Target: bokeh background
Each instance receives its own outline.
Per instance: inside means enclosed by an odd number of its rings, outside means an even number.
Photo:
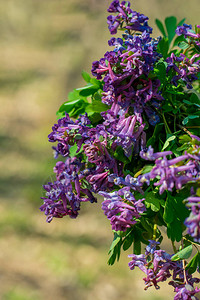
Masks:
[[[108,48],[107,43],[109,36],[106,21],[107,14],[106,9],[111,1],[103,0],[0,0],[0,146],[0,260],[0,299],[7,300],[93,300],[117,300],[121,299],[132,300],[148,299],[153,300],[164,300],[173,299],[172,288],[161,283],[161,290],[156,291],[152,288],[147,292],[143,290],[142,273],[128,270],[128,252],[123,254],[120,262],[111,267],[107,265],[107,253],[112,237],[111,227],[100,209],[101,204],[85,204],[78,219],[72,220],[67,218],[55,220],[50,224],[45,223],[45,217],[39,210],[43,193],[41,186],[51,178],[54,162],[51,146],[48,142],[47,136],[56,120],[55,112],[67,97],[68,92],[84,84],[81,75],[82,70],[90,71],[92,61],[100,58]],[[176,15],[179,21],[185,16],[188,23],[195,24],[199,22],[200,11],[199,0],[142,0],[132,3],[132,8],[149,16],[151,26],[155,27],[155,17],[164,20],[165,16]],[[158,36],[158,31],[154,30],[154,35]]]

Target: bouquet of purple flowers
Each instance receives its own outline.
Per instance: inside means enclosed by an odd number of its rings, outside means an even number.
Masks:
[[[178,23],[175,17],[167,17],[164,24],[157,19],[156,23],[163,36],[156,39],[151,37],[152,29],[148,24],[148,17],[131,9],[128,1],[113,0],[108,9],[108,26],[111,34],[123,33],[121,37],[113,37],[107,42],[112,49],[106,52],[103,58],[92,63],[92,78],[87,72],[82,72],[86,85],[69,93],[68,99],[57,112],[58,120],[48,137],[50,142],[55,143],[54,150],[56,160],[60,156],[64,158],[56,162],[54,169],[57,179],[44,185],[45,192],[44,203],[40,208],[47,217],[47,222],[51,222],[53,218],[61,218],[68,215],[72,218],[77,218],[82,202],[89,201],[93,203],[97,201],[96,194],[103,196],[102,208],[112,227],[114,238],[110,248],[108,263],[112,265],[120,256],[121,248],[126,252],[133,244],[133,254],[129,254],[130,260],[129,266],[131,270],[137,267],[144,273],[145,290],[151,286],[159,289],[159,283],[169,279],[169,284],[173,286],[176,293],[174,300],[198,299],[195,296],[200,290],[196,285],[200,280],[194,273],[200,271],[200,95],[200,24],[193,29],[182,20]],[[164,227],[172,244],[173,254],[171,255],[161,248]]]

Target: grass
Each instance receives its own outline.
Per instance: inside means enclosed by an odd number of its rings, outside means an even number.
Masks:
[[[107,49],[107,41],[109,37],[106,24],[106,11],[109,1],[87,0],[83,1],[73,0],[8,0],[0,3],[0,39],[1,43],[0,54],[0,101],[1,105],[0,116],[1,121],[0,136],[1,171],[0,176],[0,213],[0,241],[1,281],[0,298],[4,300],[67,300],[110,300],[114,299],[139,300],[163,300],[172,299],[173,291],[164,283],[160,291],[150,290],[146,293],[143,289],[142,273],[129,271],[127,253],[123,254],[121,261],[111,268],[106,264],[107,254],[112,237],[109,223],[101,211],[100,204],[86,204],[77,220],[66,219],[52,221],[51,226],[45,222],[45,218],[38,208],[42,203],[40,199],[43,193],[41,187],[52,175],[53,162],[51,146],[46,139],[56,118],[55,112],[66,98],[69,91],[83,84],[80,73],[83,69],[89,71],[93,60],[100,58]],[[179,0],[167,5],[165,1],[151,0],[153,1],[142,0],[135,4],[135,9],[149,15],[152,26],[154,18],[162,15],[161,19],[177,11],[179,20],[185,16],[186,11],[190,22],[198,20],[199,15],[195,7],[199,0],[193,0],[193,6],[189,5],[186,0]]]

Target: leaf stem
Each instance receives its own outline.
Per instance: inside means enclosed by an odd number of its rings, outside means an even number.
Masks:
[[[182,238],[189,242],[193,245],[194,245],[194,246],[197,250],[199,253],[199,250],[197,246],[199,246],[200,248],[200,245],[196,244],[198,243],[193,242],[190,240],[189,240],[185,237]]]
[[[184,259],[182,260],[183,264],[183,271],[186,285],[187,284],[188,284],[187,276],[186,271],[186,260]],[[183,242],[183,238],[181,241],[182,249],[184,248]]]
[[[164,113],[162,113],[163,120],[165,125],[166,133],[171,134],[172,134],[172,133],[167,123],[166,119],[164,115]]]
[[[173,241],[171,241],[172,245],[172,246],[174,253],[177,253],[177,250]]]

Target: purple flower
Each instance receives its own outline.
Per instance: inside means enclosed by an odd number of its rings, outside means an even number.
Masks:
[[[174,291],[176,292],[176,294],[174,298],[174,300],[197,300],[199,299],[194,296],[194,295],[200,292],[200,288],[195,288],[189,284],[185,284],[184,286],[176,287]]]
[[[182,26],[178,26],[176,30],[176,34],[179,35],[177,36],[184,35],[185,38],[192,38],[192,42],[193,41],[198,44],[198,40],[200,39],[200,35],[199,33],[195,33],[192,29],[192,25],[189,25],[184,23]],[[199,26],[198,24],[197,26]]]
[[[186,199],[187,204],[186,205],[190,210],[190,214],[188,218],[187,217],[184,223],[186,226],[188,230],[188,234],[190,234],[193,238],[193,240],[199,243],[200,243],[200,197],[196,197],[192,196]]]
[[[176,34],[179,36],[183,34],[186,36],[189,34],[189,30],[193,29],[192,28],[192,25],[189,25],[184,23],[182,26],[178,26],[176,30]]]
[[[140,151],[140,154],[141,158],[145,159],[146,160],[155,160],[161,157],[164,157],[168,155],[171,155],[172,153],[171,151],[167,151],[154,153],[154,150],[151,145],[147,148],[149,149],[144,149]]]
[[[133,254],[128,256],[132,259],[129,263],[129,267],[132,271],[135,267],[139,267],[141,271],[145,273],[146,277],[143,279],[145,283],[145,290],[152,286],[153,286],[157,289],[159,289],[158,283],[165,281],[172,276],[172,280],[168,283],[175,288],[176,295],[174,299],[179,300],[177,299],[188,300],[194,298],[188,298],[194,295],[200,291],[200,289],[193,287],[194,283],[199,283],[200,279],[196,278],[192,278],[192,276],[186,271],[185,273],[187,277],[185,282],[184,273],[182,263],[178,261],[172,261],[171,256],[163,250],[155,250],[159,243],[150,239],[150,244],[146,248],[145,256],[144,254],[137,255]],[[185,283],[188,282],[188,284]]]
[[[147,152],[147,157],[154,158],[158,157],[155,162],[155,165],[150,172],[139,176],[138,179],[141,184],[146,182],[148,185],[150,179],[157,179],[157,182],[154,183],[155,186],[160,186],[159,191],[161,195],[165,190],[172,191],[174,187],[180,190],[183,186],[189,182],[194,182],[199,180],[200,174],[200,165],[197,159],[189,154],[185,153],[185,155],[180,156],[170,160],[167,160],[166,155],[171,154],[170,151],[163,152],[163,155],[159,152],[157,153],[153,153],[153,150],[150,146]],[[140,152],[142,157],[146,157],[144,150]],[[163,156],[163,159],[159,159],[162,157]]]
[[[131,258],[132,258],[131,262],[128,263],[128,265],[130,269],[130,270],[134,270],[135,267],[139,267],[141,271],[145,272],[146,274],[147,269],[146,267],[147,263],[146,258],[144,254],[137,255],[133,254],[127,256]]]
[[[155,252],[156,248],[160,243],[153,240],[149,240],[149,244],[146,248],[146,252],[145,253],[146,255],[151,254],[153,254]]]
[[[193,88],[192,87],[192,82],[198,79],[197,74],[200,70],[200,60],[195,61],[197,60],[195,59],[200,56],[199,54],[194,54],[190,59],[186,57],[182,52],[179,57],[176,57],[172,52],[171,56],[166,59],[167,63],[168,63],[167,72],[171,69],[173,69],[174,70],[176,75],[172,78],[172,83],[176,86],[178,85],[178,81],[181,80],[186,83],[186,87],[189,89]]]
[[[88,118],[86,113],[85,116],[80,116],[80,118],[74,122],[74,121],[70,119],[68,114],[63,118],[58,120],[58,123],[53,126],[52,128],[52,132],[48,135],[49,141],[50,142],[58,142],[57,147],[53,147],[56,153],[55,155],[56,159],[59,153],[60,154],[66,158],[69,154],[69,150],[71,146],[75,143],[77,136],[81,137],[77,143],[78,147],[77,153],[80,149],[82,144],[87,137],[87,131],[89,128],[87,125],[91,124]]]
[[[121,4],[119,1],[115,0],[110,4],[110,6],[107,11],[113,13],[117,13],[118,14],[114,17],[110,15],[109,17],[108,15],[108,21],[109,29],[111,34],[116,34],[119,26],[126,29],[131,30],[143,32],[147,32],[151,33],[152,32],[152,28],[148,26],[148,18],[142,14],[136,12],[131,9],[130,8],[130,2],[126,1],[122,1]]]
[[[57,162],[54,168],[54,172],[56,173],[56,180],[47,184],[43,186],[46,191],[45,196],[41,198],[44,200],[44,204],[40,208],[41,211],[44,211],[47,216],[47,222],[51,222],[54,217],[61,218],[68,215],[72,218],[76,218],[80,209],[80,203],[85,201],[96,202],[96,200],[90,191],[87,189],[82,188],[81,179],[84,177],[80,174],[80,169],[84,167],[84,165],[79,159],[75,158],[67,158],[65,162]]]
[[[143,199],[136,201],[136,200],[131,192],[129,187],[126,187],[111,193],[103,192],[99,192],[99,194],[103,196],[104,200],[102,204],[102,208],[104,212],[104,213],[110,221],[113,230],[118,231],[125,231],[130,227],[136,224],[138,218],[140,218],[140,213],[144,212],[146,209],[143,203],[141,202],[145,199]]]
[[[159,117],[155,110],[154,105],[155,101],[157,104],[157,108],[159,108],[159,102],[163,100],[159,90],[160,82],[158,79],[148,79],[147,77],[149,73],[153,68],[154,64],[158,58],[158,55],[156,49],[157,42],[151,39],[150,35],[145,31],[140,35],[124,35],[124,39],[118,38],[112,38],[109,42],[109,46],[115,46],[115,51],[106,52],[103,58],[93,63],[92,70],[92,74],[98,78],[96,79],[103,79],[105,83],[103,87],[102,101],[108,105],[117,104],[125,111],[131,108],[135,114],[140,113],[144,111],[148,117],[150,123],[154,126],[159,121]],[[119,11],[123,19],[126,16],[121,12],[130,8],[121,3],[121,4],[117,1],[111,5],[112,11]],[[146,17],[133,12],[134,17],[132,19],[134,25],[137,19],[140,22],[146,22]],[[118,26],[118,19],[109,16],[108,20],[112,25],[112,30],[116,30]],[[150,103],[152,100],[152,109],[150,106],[146,107],[146,103]],[[103,118],[106,114],[106,113],[103,114]]]

